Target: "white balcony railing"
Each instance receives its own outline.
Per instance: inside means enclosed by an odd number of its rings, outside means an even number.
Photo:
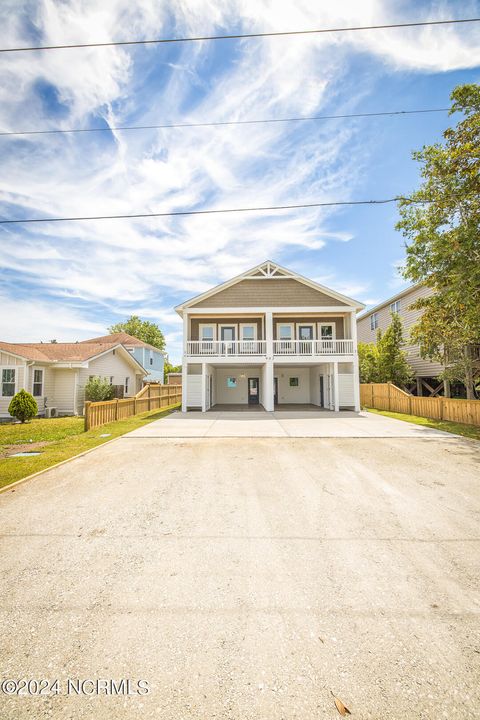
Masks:
[[[278,340],[273,343],[273,349],[274,355],[279,356],[293,355],[300,356],[339,355],[353,355],[354,351],[353,339],[327,339],[325,340]]]
[[[325,340],[279,340],[273,341],[273,356],[294,356],[311,357],[330,355],[354,355],[354,344],[352,339]],[[222,357],[262,356],[267,354],[267,344],[266,340],[230,341],[204,341],[187,341],[186,356],[197,357],[211,356]]]
[[[215,356],[226,357],[237,356],[266,355],[266,341],[262,340],[228,341],[187,341],[187,355],[192,356]]]

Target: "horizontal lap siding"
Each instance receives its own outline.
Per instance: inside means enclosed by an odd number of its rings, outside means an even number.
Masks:
[[[274,339],[278,339],[277,327],[281,324],[288,324],[293,323],[295,326],[295,338],[296,336],[296,324],[304,324],[306,325],[315,324],[315,338],[319,338],[318,331],[318,322],[335,324],[336,334],[336,339],[341,339],[345,338],[344,325],[344,318],[342,317],[312,316],[314,317],[305,317],[304,319],[297,317],[289,317],[275,318],[273,319],[274,329]]]
[[[15,377],[15,393],[24,388],[24,360],[17,358],[5,352],[0,352],[0,368],[13,368],[16,370]],[[0,415],[8,415],[8,408],[11,401],[12,397],[3,397],[0,395]],[[1,394],[1,375],[0,377],[0,392]]]
[[[121,352],[117,349],[114,356],[112,351],[90,361],[88,368],[83,368],[79,370],[77,397],[77,408],[79,413],[83,413],[83,407],[85,399],[85,395],[84,388],[90,376],[98,376],[102,378],[109,378],[113,376],[113,385],[125,385],[125,379],[129,376],[129,389],[128,396],[133,396],[137,392],[136,381],[136,374],[140,374],[140,369],[137,373],[132,365],[122,356]]]
[[[191,317],[190,339],[194,341],[200,339],[199,330],[200,324],[216,325],[216,339],[220,340],[220,325],[240,325],[240,323],[250,324],[256,325],[257,329],[257,339],[262,339],[262,318],[236,317],[229,317],[231,316],[220,319],[204,318]]]
[[[408,361],[417,376],[426,377],[435,377],[443,371],[443,365],[421,358],[418,346],[408,345],[409,334],[411,329],[421,316],[421,311],[411,309],[411,305],[417,300],[430,295],[432,291],[424,285],[412,288],[408,293],[399,298],[400,304],[399,314],[402,320],[405,344],[404,349],[407,353]],[[376,343],[377,330],[371,330],[370,323],[371,312],[357,322],[357,333],[359,342]],[[377,310],[378,320],[378,326],[382,333],[389,327],[391,321],[390,300],[386,305]]]
[[[248,307],[329,306],[345,307],[344,303],[337,299],[308,286],[293,279],[272,279],[270,280],[243,280],[197,303],[191,307]]]

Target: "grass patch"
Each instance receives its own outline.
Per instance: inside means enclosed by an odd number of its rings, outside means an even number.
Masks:
[[[408,422],[418,425],[427,427],[459,435],[476,440],[480,440],[480,427],[456,422],[433,419],[400,413],[367,408],[368,412],[377,414]]]
[[[25,424],[0,424],[0,451],[5,450],[6,446],[16,445],[21,446],[29,444],[32,439],[32,450],[36,449],[34,443],[41,443],[40,450],[41,454],[35,457],[0,458],[0,489],[29,475],[49,467],[102,444],[153,421],[164,417],[177,408],[178,404],[160,410],[156,410],[105,425],[84,433],[83,418],[75,417],[44,419],[35,419]],[[109,433],[109,437],[103,438],[99,435]]]

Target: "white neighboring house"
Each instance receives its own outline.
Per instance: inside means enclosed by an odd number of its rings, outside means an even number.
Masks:
[[[344,408],[360,411],[358,362],[356,332],[356,314],[364,305],[306,278],[271,261],[267,261],[246,272],[176,307],[176,311],[183,319],[183,350],[182,373],[183,395],[182,410],[219,408],[240,405],[261,405],[266,411],[273,411],[276,406],[313,405],[337,411]]]
[[[85,384],[92,376],[107,377],[112,385],[122,386],[124,397],[135,395],[142,386],[144,378],[148,373],[145,369],[122,344],[115,342],[90,343],[11,343],[0,342],[0,417],[9,417],[8,407],[13,395],[23,388],[36,398],[40,415],[45,414],[46,408],[55,408],[57,415],[72,415],[83,414]]]

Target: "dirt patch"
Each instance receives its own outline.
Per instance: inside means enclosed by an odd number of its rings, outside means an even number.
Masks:
[[[20,452],[32,452],[37,450],[52,443],[48,441],[41,441],[39,442],[34,442],[30,443],[18,444],[6,445],[0,448],[0,460],[13,455]]]

